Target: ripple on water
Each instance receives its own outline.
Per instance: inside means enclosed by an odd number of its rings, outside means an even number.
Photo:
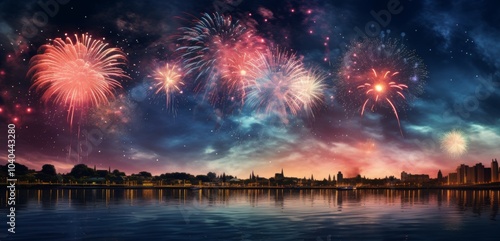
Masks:
[[[387,190],[361,190],[342,192],[331,190],[269,190],[201,191],[195,192],[174,190],[86,190],[59,190],[57,195],[47,194],[48,190],[20,190],[16,216],[18,233],[8,240],[57,240],[177,240],[371,240],[497,240],[492,231],[499,226],[497,220],[499,191],[478,192],[470,191],[422,190],[403,191]],[[0,201],[5,202],[5,197],[1,197]]]

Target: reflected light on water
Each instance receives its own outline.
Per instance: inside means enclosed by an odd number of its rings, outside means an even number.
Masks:
[[[16,205],[17,227],[24,232],[15,235],[13,240],[25,240],[35,236],[47,240],[65,240],[103,238],[111,240],[136,240],[145,237],[166,240],[192,240],[196,238],[206,240],[313,240],[331,235],[332,240],[345,239],[361,239],[380,240],[390,236],[398,240],[407,237],[419,240],[459,239],[488,239],[482,235],[492,234],[488,230],[495,226],[499,207],[499,190],[401,190],[377,189],[340,191],[329,189],[243,189],[239,190],[217,189],[150,189],[18,189]],[[7,203],[7,192],[0,199],[1,203]]]

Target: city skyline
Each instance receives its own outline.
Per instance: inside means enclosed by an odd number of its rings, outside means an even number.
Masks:
[[[376,177],[367,177],[361,173],[350,176],[341,172],[343,170],[333,171],[325,177],[317,176],[314,180],[329,180],[337,181],[345,178],[349,179],[359,176],[370,179],[381,179],[389,177],[394,177],[403,181],[405,175],[410,180],[419,180],[416,182],[422,182],[422,176],[427,176],[427,181],[430,179],[438,179],[449,184],[474,184],[494,182],[500,182],[500,170],[497,159],[493,157],[490,167],[484,166],[482,162],[477,162],[472,166],[462,163],[455,168],[450,168],[458,171],[456,172],[445,172],[440,169],[435,172],[435,178],[434,177],[434,173],[417,173],[410,170],[402,170],[398,173],[395,173],[391,175]],[[110,167],[102,169],[94,165],[93,168],[94,170],[111,172],[116,170],[127,174],[127,176],[136,175],[142,172],[147,172],[155,176],[159,176],[166,173],[183,173],[190,174],[195,176],[200,175],[204,175],[208,173],[213,173],[219,176],[226,175],[235,177],[239,176],[232,173],[220,172],[216,170],[211,170],[205,173],[192,173],[181,170],[173,170],[153,172],[149,170],[137,170],[134,172],[126,172],[118,168],[114,168]],[[262,174],[257,170],[252,170],[248,173],[250,177],[257,177],[269,179],[270,178],[296,178],[301,179],[303,178],[310,179],[314,177],[315,173],[306,174],[302,176],[284,175],[284,168],[281,168],[281,172],[269,171],[274,174],[267,176]],[[479,182],[474,175],[474,180],[465,181],[468,169],[477,167],[478,166],[482,166],[485,172],[489,172],[492,174],[487,178],[479,179]],[[468,168],[462,176],[462,181],[459,180],[457,174],[461,168]],[[247,176],[243,175],[237,179],[245,180]],[[58,171],[59,174],[69,174],[71,170],[67,172],[62,172]],[[85,165],[91,168],[93,167],[84,163],[79,163]],[[33,170],[38,171],[38,169],[30,168]],[[447,175],[443,175],[444,172]]]
[[[172,1],[47,1],[58,7],[44,5],[35,0],[21,2],[9,0],[0,3],[0,87],[0,142],[5,141],[8,124],[16,124],[16,161],[33,169],[47,163],[67,174],[75,164],[82,163],[104,169],[111,167],[130,173],[146,170],[158,175],[162,171],[177,170],[193,173],[205,173],[216,170],[244,178],[251,169],[263,176],[273,176],[276,170],[286,169],[286,175],[327,177],[341,171],[347,177],[359,174],[371,178],[398,175],[403,170],[413,173],[453,173],[459,164],[473,165],[500,156],[500,92],[499,52],[496,43],[500,36],[497,1],[470,3],[466,1],[432,2],[379,0],[363,4],[347,1],[231,1]],[[1,148],[0,162],[7,163],[7,149]],[[67,55],[54,55],[57,50]]]

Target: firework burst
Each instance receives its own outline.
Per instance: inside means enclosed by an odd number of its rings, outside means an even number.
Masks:
[[[83,34],[80,38],[75,34],[75,43],[69,36],[64,40],[57,38],[53,41],[51,45],[45,45],[40,48],[42,53],[35,56],[30,60],[30,68],[28,74],[32,76],[33,82],[32,88],[39,92],[43,92],[41,99],[45,102],[53,101],[57,105],[67,108],[68,112],[68,121],[72,126],[75,110],[82,111],[86,108],[109,102],[110,98],[114,97],[113,89],[117,88],[121,88],[121,84],[116,79],[126,77],[121,67],[125,63],[126,58],[123,52],[117,48],[109,48],[106,44],[99,40],[94,40],[88,35]]]
[[[185,84],[182,81],[182,69],[175,64],[170,64],[168,63],[164,66],[159,68],[154,72],[153,77],[156,82],[154,85],[155,93],[156,94],[163,92],[166,94],[166,102],[167,108],[171,107],[173,98],[175,93],[182,93],[181,86]]]
[[[407,50],[405,46],[396,41],[390,40],[385,41],[377,40],[365,40],[365,41],[352,44],[350,48],[345,54],[342,59],[340,69],[338,73],[340,81],[340,88],[343,93],[340,98],[347,110],[352,109],[358,109],[362,116],[366,111],[367,106],[372,112],[379,106],[389,108],[397,120],[402,133],[398,111],[406,107],[408,102],[423,92],[424,81],[427,75],[424,65],[420,59],[415,55],[414,51]]]
[[[442,137],[441,142],[441,148],[447,153],[453,157],[458,157],[464,154],[467,150],[467,143],[466,139],[463,134],[463,133],[457,130],[454,130],[447,133]]]
[[[316,71],[307,71],[300,60],[296,56],[285,51],[281,51],[277,48],[267,52],[251,62],[250,67],[245,72],[245,78],[247,79],[246,96],[246,104],[252,108],[267,115],[276,114],[286,123],[288,120],[287,116],[290,114],[295,115],[302,110],[311,110],[321,99],[324,86],[322,82],[323,78]]]
[[[293,82],[293,88],[298,91],[296,96],[299,101],[303,107],[303,110],[312,115],[313,115],[313,109],[319,105],[322,102],[324,94],[324,90],[326,86],[323,81],[326,79],[326,75],[320,71],[315,69],[310,69],[305,72],[298,80]]]
[[[218,95],[222,94],[226,96],[243,96],[243,94],[236,94],[234,93],[242,90],[244,85],[242,81],[244,74],[244,70],[251,59],[258,56],[258,52],[262,47],[261,43],[254,34],[255,31],[251,28],[242,24],[238,21],[233,21],[232,17],[221,15],[217,13],[211,14],[205,13],[201,18],[194,21],[194,26],[181,28],[183,34],[179,40],[184,44],[175,51],[180,52],[182,57],[187,74],[192,74],[196,75],[196,79],[200,80],[202,76],[206,78],[206,81],[200,81],[196,89],[198,90],[204,88],[206,93],[213,103],[218,101]]]
[[[231,101],[240,100],[243,104],[245,97],[246,93],[245,88],[248,84],[247,79],[248,72],[251,67],[252,69],[251,62],[252,61],[259,58],[259,51],[249,51],[240,54],[235,58],[230,58],[226,65],[222,66],[221,87],[224,91],[223,92],[228,96]]]
[[[401,128],[400,123],[398,112],[394,103],[395,98],[407,99],[403,93],[409,87],[404,84],[399,84],[391,80],[399,73],[397,72],[392,73],[389,71],[385,71],[381,73],[377,74],[376,70],[372,69],[373,74],[370,82],[367,82],[363,84],[358,86],[357,89],[363,90],[366,96],[366,99],[363,104],[361,110],[361,115],[363,115],[365,111],[366,106],[370,104],[371,106],[371,110],[373,111],[375,106],[379,101],[386,102],[390,105],[396,118],[398,122],[399,127]]]

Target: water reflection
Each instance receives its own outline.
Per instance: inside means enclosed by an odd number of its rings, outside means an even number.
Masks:
[[[397,239],[411,236],[421,240],[438,240],[444,237],[475,238],[469,231],[479,232],[495,226],[498,213],[500,190],[380,190],[376,189],[339,191],[328,189],[243,189],[239,190],[213,189],[207,190],[169,189],[21,189],[17,191],[16,211],[18,209],[19,227],[24,229],[29,235],[37,235],[54,240],[75,240],[96,238],[106,234],[116,240],[135,240],[140,237],[168,237],[172,240],[192,240],[196,238],[210,240],[233,240],[236,234],[238,240],[318,240],[329,236],[333,239],[367,239],[380,240],[389,235]],[[45,233],[44,225],[50,226],[63,225],[62,229],[72,230],[70,236],[59,233]],[[6,206],[8,192],[0,196],[0,201]],[[17,236],[20,241],[27,237],[21,235]],[[432,234],[433,239],[426,236]],[[123,233],[126,226],[128,231]]]
[[[480,216],[486,209],[491,210],[492,220],[498,215],[500,190],[382,190],[374,189],[341,191],[326,189],[301,190],[285,189],[257,189],[237,190],[217,189],[201,190],[177,189],[26,189],[18,191],[18,197],[17,204],[21,206],[36,204],[44,209],[50,209],[65,204],[69,207],[84,207],[90,205],[102,205],[107,206],[121,204],[135,205],[136,200],[152,204],[165,203],[185,205],[195,202],[202,203],[211,206],[229,205],[239,203],[247,203],[254,208],[262,203],[274,203],[275,207],[283,208],[289,205],[313,206],[319,202],[325,202],[336,207],[341,210],[344,203],[350,205],[371,203],[386,206],[394,206],[399,205],[403,208],[418,205],[453,206],[460,211],[469,211]],[[8,196],[7,191],[4,196],[0,198],[0,202],[6,204]]]

